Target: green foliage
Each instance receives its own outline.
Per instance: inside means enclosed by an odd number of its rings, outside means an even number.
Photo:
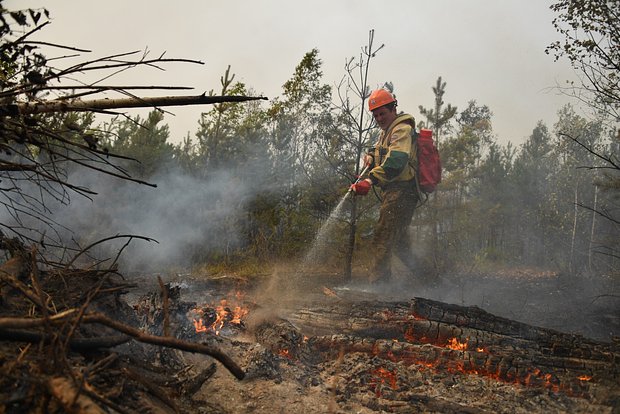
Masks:
[[[457,113],[457,108],[449,104],[444,108],[444,102],[443,97],[445,93],[446,83],[442,81],[441,75],[436,81],[436,85],[432,87],[435,98],[434,107],[430,109],[424,108],[421,104],[419,107],[419,111],[427,119],[427,125],[421,123],[420,127],[425,127],[433,130],[437,141],[438,141],[445,129],[446,133],[450,128],[450,122]]]
[[[616,121],[620,120],[620,16],[618,12],[620,5],[617,0],[562,0],[552,4],[551,9],[558,14],[553,20],[553,24],[557,31],[563,36],[563,40],[554,42],[545,51],[554,54],[556,60],[566,56],[577,71],[583,74],[582,87],[592,98],[588,103],[593,107],[612,115]],[[583,94],[575,90],[575,95],[583,100]]]
[[[38,49],[36,45],[29,42],[20,42],[18,37],[14,36],[14,24],[30,32],[30,28],[35,27],[34,32],[49,19],[49,12],[45,9],[30,9],[7,11],[0,0],[0,37],[2,41],[0,45],[0,89],[4,90],[32,84],[40,84],[42,80],[55,76],[52,69],[47,66],[47,59]]]
[[[272,100],[265,110],[259,102],[215,104],[201,115],[194,139],[187,138],[173,146],[161,112],[151,111],[146,118],[117,119],[97,129],[93,115],[73,113],[13,119],[13,130],[3,129],[3,142],[25,140],[28,124],[48,127],[35,137],[40,142],[58,140],[74,145],[63,149],[47,145],[48,151],[28,141],[19,151],[59,172],[69,153],[96,148],[97,160],[105,159],[106,150],[139,161],[124,163],[122,172],[145,180],[168,170],[178,170],[206,185],[215,183],[223,172],[244,191],[228,206],[227,189],[213,189],[186,210],[202,218],[208,205],[234,210],[212,225],[215,234],[206,234],[187,249],[197,264],[208,262],[212,269],[234,268],[243,261],[249,270],[274,259],[303,258],[320,227],[336,207],[359,170],[361,155],[378,134],[364,105],[369,94],[368,71],[372,59],[382,47],[374,48],[371,40],[358,59],[349,60],[334,103],[331,87],[323,82],[322,63],[317,48],[306,52],[282,88],[282,95]],[[413,226],[416,249],[432,257],[439,271],[458,266],[483,266],[488,263],[516,263],[558,267],[575,271],[598,267],[617,268],[618,238],[613,212],[618,210],[617,177],[618,144],[616,131],[605,126],[606,118],[584,119],[569,106],[561,109],[552,133],[541,120],[520,148],[500,144],[492,131],[492,110],[471,100],[463,111],[445,102],[446,83],[440,76],[432,88],[435,98],[430,109],[420,105],[424,126],[433,129],[442,157],[445,177],[437,192],[415,213]],[[596,107],[617,108],[618,16],[611,13],[616,2],[580,1],[559,1],[551,8],[560,14],[553,22],[566,39],[547,48],[558,57],[566,56],[599,86]],[[43,79],[53,79],[55,74],[32,45],[6,42],[0,45],[0,87],[5,91],[20,91],[34,98],[45,92],[32,87]],[[372,195],[363,199],[351,196],[345,204],[350,214],[335,225],[331,263],[350,260],[353,252],[369,248],[378,204]],[[12,35],[9,23],[24,28],[42,23],[47,11],[28,10],[2,16],[0,30],[4,40]],[[235,80],[229,66],[221,78],[220,95],[249,95],[248,86]],[[592,261],[591,252],[608,253]],[[60,177],[67,177],[72,170],[63,168]],[[606,222],[600,215],[611,211]],[[8,101],[18,96],[8,93]]]
[[[159,111],[153,109],[144,120],[137,116],[131,119],[113,122],[109,129],[116,137],[112,144],[112,149],[116,153],[138,161],[137,163],[129,163],[126,167],[131,175],[143,179],[149,179],[157,171],[164,171],[170,164],[173,158],[174,146],[168,142],[169,134],[169,125],[161,125],[163,114]]]
[[[202,175],[205,176],[211,172],[223,168],[230,169],[248,162],[250,158],[260,156],[261,151],[266,155],[263,145],[265,113],[255,105],[240,105],[233,103],[214,104],[211,110],[202,114],[199,123],[199,129],[196,134],[197,142],[196,152],[201,165]],[[230,66],[221,78],[221,96],[234,95],[247,95],[248,91],[243,83],[233,82],[235,76],[230,74]],[[214,95],[212,90],[209,95]]]

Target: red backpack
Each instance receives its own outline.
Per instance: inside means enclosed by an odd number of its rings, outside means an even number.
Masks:
[[[441,162],[439,154],[432,137],[432,130],[426,129],[421,129],[419,133],[414,133],[414,141],[417,146],[417,150],[418,166],[416,171],[419,188],[423,193],[428,194],[434,192],[437,186],[441,181]]]

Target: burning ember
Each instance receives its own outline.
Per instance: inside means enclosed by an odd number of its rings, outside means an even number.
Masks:
[[[397,378],[396,373],[384,368],[380,367],[379,368],[372,370],[371,373],[373,377],[370,382],[371,388],[373,386],[376,397],[381,397],[382,395],[381,390],[382,386],[387,385],[393,390],[397,390]]]
[[[239,303],[236,303],[231,305],[227,299],[221,299],[219,305],[215,306],[206,304],[190,310],[188,317],[192,320],[196,333],[205,332],[210,332],[219,335],[224,329],[231,328],[241,328],[244,326],[243,319],[249,312],[248,308]],[[243,297],[238,291],[235,297],[236,301]]]

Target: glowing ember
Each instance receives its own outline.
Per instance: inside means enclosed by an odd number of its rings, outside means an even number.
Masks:
[[[588,381],[592,380],[592,377],[587,375],[583,375],[578,377],[578,379],[581,381]]]
[[[375,376],[370,382],[371,385],[375,386],[375,393],[377,397],[380,397],[381,395],[380,387],[377,385],[386,384],[392,389],[395,390],[397,389],[397,378],[395,373],[384,368],[381,367],[371,371],[371,374]]]

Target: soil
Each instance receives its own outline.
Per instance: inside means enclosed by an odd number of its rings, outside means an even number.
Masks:
[[[212,278],[186,275],[170,276],[167,281],[181,287],[181,299],[201,303],[213,303],[239,289],[245,293],[243,301],[251,308],[242,329],[204,337],[204,341],[214,341],[246,371],[246,378],[239,381],[220,365],[215,373],[192,398],[191,413],[409,413],[413,412],[462,413],[620,413],[620,378],[604,384],[590,384],[587,395],[577,397],[566,392],[505,382],[478,375],[435,369],[421,365],[408,365],[357,352],[344,353],[338,358],[314,361],[277,354],[256,339],[254,333],[258,325],[267,321],[286,320],[287,314],[306,303],[328,297],[337,297],[363,301],[368,300],[395,301],[421,297],[464,306],[476,306],[496,315],[533,325],[589,338],[606,343],[617,344],[620,337],[620,291],[615,278],[582,279],[536,269],[511,269],[489,273],[461,272],[443,276],[438,284],[432,287],[416,285],[415,281],[400,279],[378,285],[370,285],[359,279],[346,282],[334,275],[301,275],[288,271],[278,271],[257,281],[231,277]],[[209,357],[179,352],[179,358],[199,369],[213,362]],[[141,287],[157,290],[155,278],[145,277],[138,281]]]

